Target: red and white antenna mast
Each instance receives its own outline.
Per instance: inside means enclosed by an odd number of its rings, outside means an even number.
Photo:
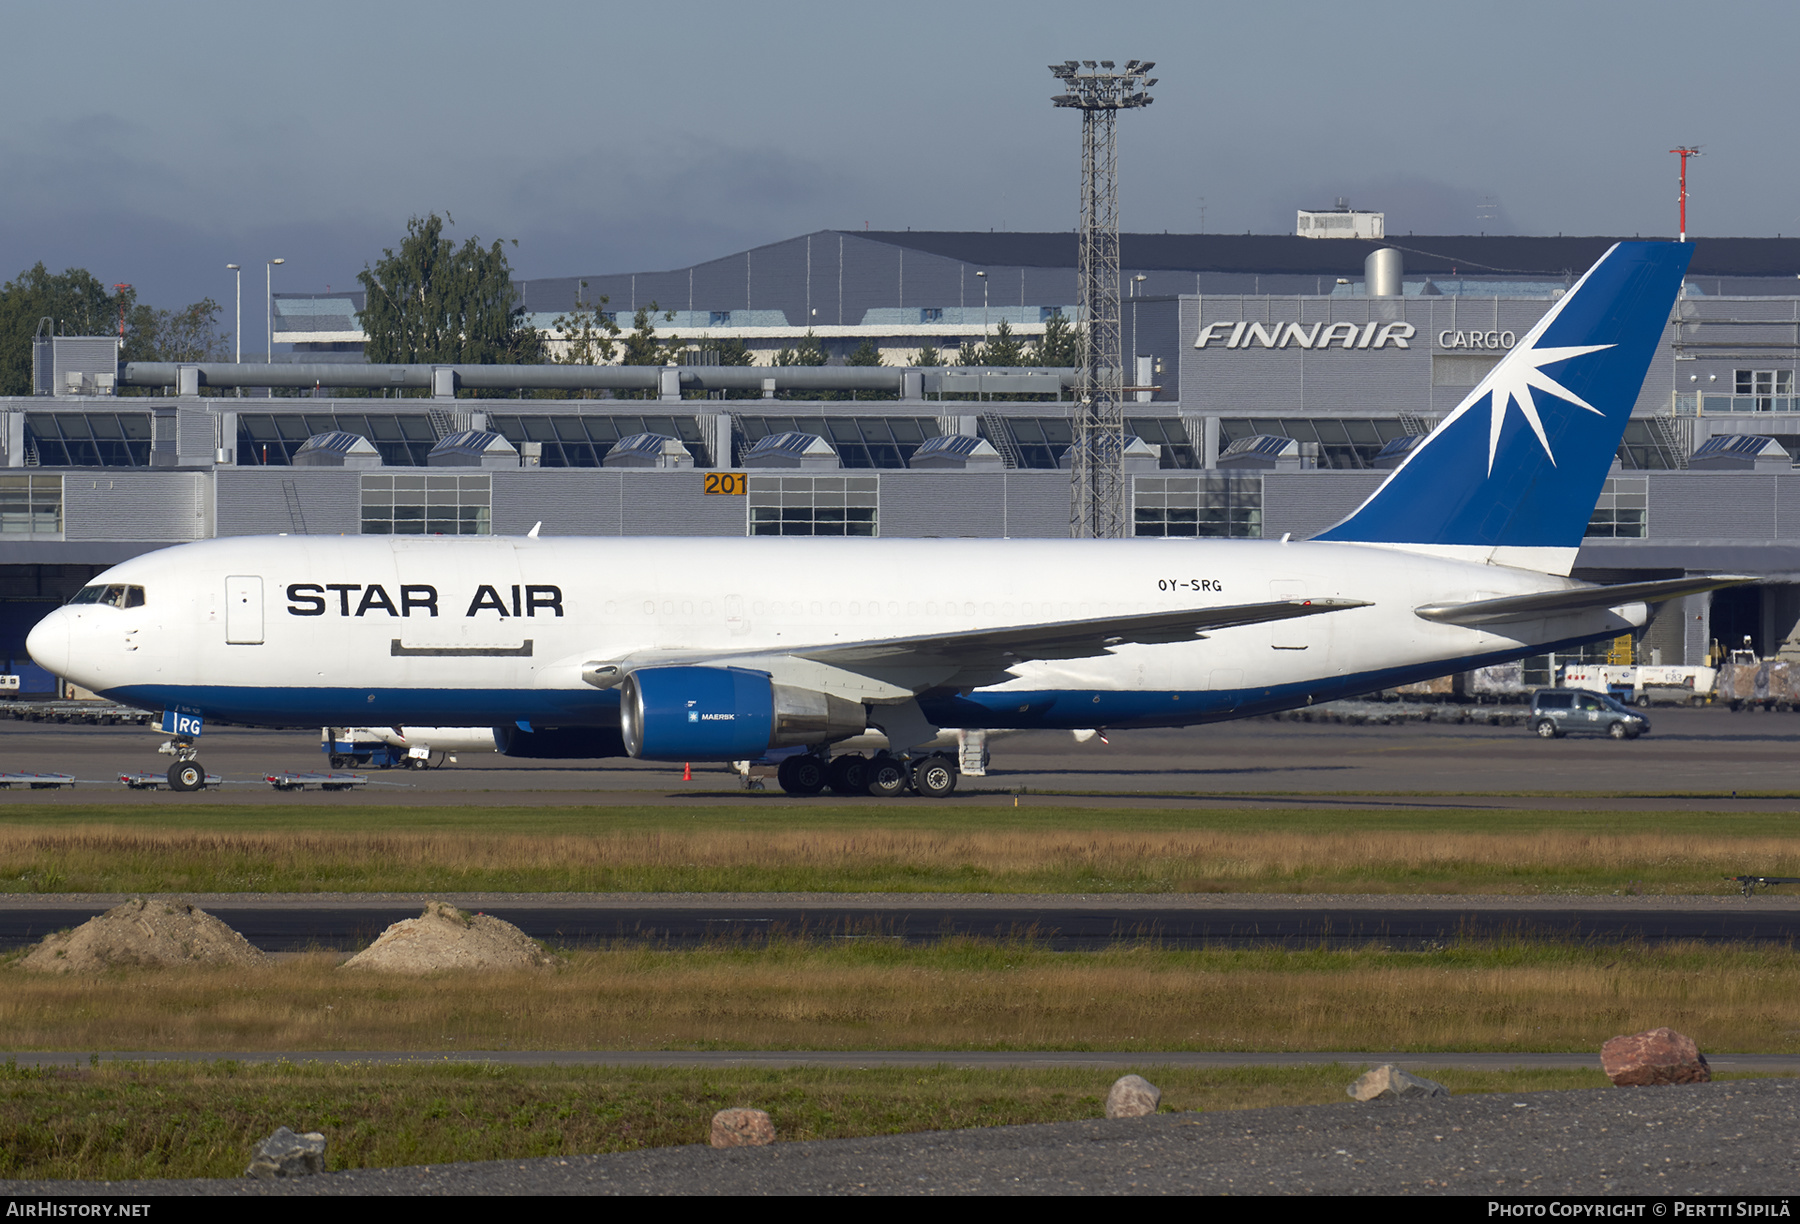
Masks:
[[[1680,156],[1679,203],[1679,241],[1686,243],[1686,204],[1687,200],[1686,171],[1687,160],[1691,156],[1700,155],[1700,148],[1696,146],[1683,146],[1669,151]]]

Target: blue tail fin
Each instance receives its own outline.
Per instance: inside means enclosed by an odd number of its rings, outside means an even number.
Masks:
[[[1690,244],[1631,242],[1616,244],[1401,464],[1360,508],[1316,539],[1391,545],[1569,571],[1694,251]]]

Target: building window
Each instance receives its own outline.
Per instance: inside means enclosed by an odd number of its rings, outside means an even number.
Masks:
[[[810,476],[751,476],[748,481],[748,535],[850,536],[871,537],[878,535],[878,477]]]
[[[1220,446],[1221,454],[1234,440],[1249,436],[1288,437],[1300,442],[1319,444],[1317,467],[1344,470],[1372,469],[1376,457],[1387,443],[1410,432],[1400,419],[1316,418],[1225,419],[1220,421]]]
[[[1175,469],[1199,469],[1203,467],[1203,458],[1196,450],[1182,421],[1172,418],[1128,418],[1125,424],[1125,432],[1138,437],[1159,451],[1161,467]]]
[[[375,446],[386,466],[423,467],[438,438],[427,413],[263,413],[245,412],[238,415],[238,465],[290,465],[293,453],[311,436],[338,430],[365,437]]]
[[[722,462],[707,455],[697,420],[690,416],[582,415],[572,413],[536,415],[490,415],[488,427],[522,450],[526,442],[541,443],[540,467],[599,468],[608,452],[622,438],[646,432],[679,439],[697,459],[715,466],[728,466],[729,456]]]
[[[53,536],[62,534],[63,481],[61,476],[49,475],[0,475],[0,536]]]
[[[149,467],[152,436],[151,416],[147,413],[26,413],[25,440],[27,454],[35,453],[39,466],[122,467]]]
[[[1056,469],[1073,440],[1071,422],[1066,418],[1003,417],[1002,422],[1011,439],[1019,467],[1026,469]],[[1002,453],[1006,454],[1005,439],[989,438]],[[978,426],[983,437],[988,437],[988,422],[984,421]]]
[[[1735,402],[1731,408],[1736,411],[1787,411],[1793,409],[1793,370],[1760,370],[1740,369],[1735,371],[1735,396],[1741,399],[1748,396],[1749,402],[1741,406]]]
[[[1584,534],[1588,538],[1642,539],[1647,537],[1648,477],[1615,477],[1606,480],[1594,512]]]
[[[490,535],[491,478],[487,475],[405,475],[365,474],[361,481],[362,533],[371,534]]]
[[[709,312],[709,326],[720,327],[730,326],[732,312],[728,310],[715,310]]]
[[[837,452],[841,467],[855,469],[897,469],[907,467],[915,451],[925,440],[939,433],[935,418],[837,416],[826,418],[743,416],[739,418],[745,448],[766,436],[786,432],[811,433],[825,438]]]
[[[1139,477],[1134,480],[1134,532],[1139,537],[1261,538],[1262,533],[1262,478],[1257,475],[1212,474],[1187,477]]]
[[[920,323],[938,323],[942,321],[943,313],[942,308],[920,308]]]
[[[1064,313],[1062,306],[1041,306],[1039,322],[1047,322],[1053,318],[1062,318]]]

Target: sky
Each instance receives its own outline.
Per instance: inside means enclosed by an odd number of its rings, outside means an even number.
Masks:
[[[1387,212],[1388,233],[1667,234],[1676,228],[1676,145],[1703,148],[1690,167],[1689,234],[1751,237],[1800,233],[1800,166],[1792,156],[1790,77],[1800,6],[1770,3],[1330,3],[938,3],[856,5],[797,2],[645,4],[364,0],[286,5],[3,1],[9,55],[0,100],[0,279],[42,262],[137,286],[141,300],[172,308],[210,295],[232,314],[230,262],[245,266],[246,315],[254,318],[269,258],[277,291],[343,289],[403,236],[408,218],[434,211],[454,218],[453,237],[504,241],[516,276],[556,276],[674,268],[822,228],[1068,230],[1077,222],[1079,114],[1053,108],[1050,63],[1072,58],[1155,60],[1154,105],[1119,117],[1121,224],[1130,231],[1293,233],[1295,209],[1348,203]]]

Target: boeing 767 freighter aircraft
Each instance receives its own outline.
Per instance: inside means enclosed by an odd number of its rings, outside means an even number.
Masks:
[[[781,776],[790,790],[949,793],[957,776],[948,758],[913,754],[941,728],[1181,727],[1295,707],[1619,635],[1647,622],[1649,604],[1735,581],[1695,578],[1596,588],[1567,577],[1693,251],[1687,244],[1616,244],[1357,510],[1312,541],[462,538],[392,536],[217,539],[169,548],[114,566],[32,630],[27,647],[38,665],[113,699],[161,711],[177,757],[170,784],[187,791],[205,783],[195,742],[207,718],[270,726],[400,724],[493,726],[501,749],[519,754],[727,762],[803,745]],[[892,750],[826,761],[830,746],[875,727]]]

